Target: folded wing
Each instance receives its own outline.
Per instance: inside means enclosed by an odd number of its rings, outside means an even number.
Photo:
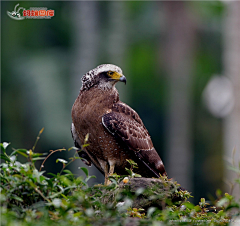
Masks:
[[[163,175],[167,175],[162,161],[155,149],[151,140],[151,138],[148,132],[138,114],[131,108],[127,105],[119,101],[119,102],[113,105],[112,112],[104,115],[102,119],[103,124],[108,131],[115,136],[124,142],[130,150],[134,152],[137,157],[155,176],[159,177],[159,174]]]

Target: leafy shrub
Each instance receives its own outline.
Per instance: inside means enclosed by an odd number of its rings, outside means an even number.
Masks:
[[[23,149],[14,149],[10,156],[6,152],[6,148],[10,145],[7,143],[1,143],[1,159],[5,161],[0,164],[1,176],[1,225],[99,225],[125,225],[129,223],[133,225],[166,225],[227,225],[234,220],[239,219],[240,215],[240,202],[235,200],[233,196],[226,194],[222,195],[220,191],[217,191],[218,199],[210,206],[203,197],[197,206],[186,200],[191,194],[186,191],[176,190],[176,194],[180,197],[182,197],[181,202],[174,203],[169,200],[169,195],[164,193],[159,194],[153,189],[146,190],[138,189],[134,194],[128,190],[122,190],[119,193],[119,182],[126,183],[134,176],[140,176],[133,173],[135,166],[134,162],[130,161],[129,176],[125,178],[115,174],[111,178],[112,184],[108,186],[99,185],[91,187],[88,186],[87,181],[93,177],[88,175],[88,169],[81,167],[86,177],[77,177],[70,171],[65,169],[68,164],[78,158],[77,153],[68,161],[61,159],[56,160],[64,165],[61,172],[56,175],[51,174],[51,178],[44,175],[42,169],[46,159],[57,151],[63,151],[64,149],[52,151],[48,154],[34,153],[36,142],[33,148],[29,150]],[[132,206],[134,201],[142,195],[160,200],[164,204],[162,209],[152,206],[148,209],[136,208]],[[166,187],[166,193],[172,188],[172,182],[166,178],[162,178]],[[27,163],[20,163],[17,158],[18,154],[22,155],[27,158]],[[34,164],[39,160],[43,160],[40,170],[37,170]],[[240,178],[235,181],[240,184]],[[176,188],[180,187],[175,182]],[[233,170],[240,172],[240,169]]]

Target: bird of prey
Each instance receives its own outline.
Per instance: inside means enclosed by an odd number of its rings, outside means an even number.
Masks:
[[[119,67],[112,64],[103,64],[87,72],[82,78],[82,86],[79,94],[72,107],[72,123],[71,130],[74,143],[77,148],[81,148],[81,143],[82,145],[87,134],[88,134],[88,145],[80,154],[86,164],[90,166],[92,162],[105,176],[105,186],[111,182],[107,178],[114,173],[121,175],[127,175],[125,168],[130,164],[125,160],[131,159],[137,163],[139,167],[134,171],[144,177],[160,177],[160,175],[167,175],[164,165],[154,147],[150,136],[138,114],[130,107],[119,100],[119,94],[115,86],[118,81],[126,83],[126,78]]]

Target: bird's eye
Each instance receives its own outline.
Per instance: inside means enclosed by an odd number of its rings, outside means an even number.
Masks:
[[[109,71],[109,75],[113,75],[113,72],[111,71]]]

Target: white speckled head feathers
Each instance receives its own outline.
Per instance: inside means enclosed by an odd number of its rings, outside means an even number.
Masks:
[[[122,72],[121,68],[115,65],[111,64],[102,64],[91,70],[84,75],[83,74],[82,81],[82,86],[81,90],[85,90],[88,89],[94,85],[96,78],[96,76],[103,72],[112,71],[119,72],[117,73],[122,74]]]

